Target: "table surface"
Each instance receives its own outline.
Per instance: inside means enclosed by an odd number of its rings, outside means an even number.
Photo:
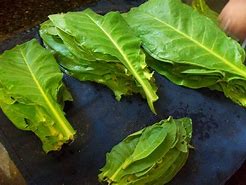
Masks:
[[[14,0],[12,1],[6,0],[2,0],[0,3],[1,7],[0,12],[0,42],[3,43],[0,47],[3,49],[4,45],[9,39],[13,38],[16,34],[29,29],[37,25],[47,19],[47,15],[54,13],[60,12],[64,12],[78,8],[82,5],[85,7],[90,6],[94,3],[93,2],[81,0],[65,0],[61,1],[51,0],[44,0],[40,1],[30,0],[25,0],[20,1]],[[245,185],[246,179],[245,172],[246,174],[246,162],[235,174],[231,179],[227,181],[226,185]],[[23,36],[24,39],[28,40],[28,37]],[[109,7],[110,10],[115,8]],[[10,7],[10,2],[12,3]]]

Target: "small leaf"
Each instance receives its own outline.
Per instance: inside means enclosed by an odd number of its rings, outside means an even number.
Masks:
[[[132,156],[129,160],[129,164],[139,160],[145,158],[149,155],[155,150],[156,150],[159,145],[163,142],[167,135],[167,130],[160,126],[156,126],[154,127],[148,127],[144,132],[140,138],[140,139],[136,147]],[[128,164],[125,164],[127,165],[123,167],[126,168]]]

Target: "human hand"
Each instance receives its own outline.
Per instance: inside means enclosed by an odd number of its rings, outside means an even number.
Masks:
[[[230,0],[226,5],[222,11],[219,17],[220,23],[222,28],[232,36],[237,38],[241,40],[245,40],[246,38],[246,0]]]

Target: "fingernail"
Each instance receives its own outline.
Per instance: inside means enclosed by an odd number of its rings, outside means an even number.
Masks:
[[[229,19],[227,19],[225,24],[224,25],[223,29],[224,29],[225,32],[228,32],[228,30],[231,20]]]
[[[246,48],[246,39],[245,39],[242,44],[242,47],[245,48]]]

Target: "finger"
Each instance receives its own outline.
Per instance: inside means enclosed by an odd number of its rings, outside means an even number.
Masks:
[[[227,8],[225,7],[220,14],[218,19],[219,19],[220,26],[222,29],[223,30],[226,32],[227,32],[230,25],[231,20],[229,20],[231,19],[227,17],[229,17],[228,14]]]
[[[218,19],[220,23],[224,21],[223,20],[225,16],[224,14],[225,14],[223,9],[218,18]]]

